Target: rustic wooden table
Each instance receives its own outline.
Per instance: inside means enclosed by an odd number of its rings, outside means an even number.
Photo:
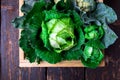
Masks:
[[[111,28],[116,32],[119,37],[114,45],[110,46],[109,48],[105,50],[105,56],[106,54],[105,60],[106,66],[103,68],[92,69],[84,68],[50,68],[52,67],[46,68],[20,68],[19,65],[19,59],[18,50],[19,52],[18,43],[18,30],[14,28],[13,27],[11,24],[11,20],[18,16],[18,12],[19,12],[18,8],[19,0],[1,0],[1,30],[0,28],[1,33],[0,38],[1,36],[0,43],[1,47],[0,45],[1,50],[0,55],[0,68],[1,66],[0,74],[1,74],[0,78],[1,78],[0,80],[120,80],[120,0],[105,0],[105,3],[112,7],[116,12],[118,15],[118,19],[115,23],[110,25]]]

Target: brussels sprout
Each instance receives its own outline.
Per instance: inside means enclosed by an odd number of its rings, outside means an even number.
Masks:
[[[96,39],[101,39],[103,37],[104,33],[104,31],[102,27],[101,26],[91,25],[86,27],[85,26],[84,32],[85,30],[85,38],[89,40],[91,39],[98,40]]]

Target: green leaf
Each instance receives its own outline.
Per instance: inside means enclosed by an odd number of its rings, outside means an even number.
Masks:
[[[82,54],[82,50],[80,49],[73,51],[67,51],[64,56],[64,59],[67,60],[80,60],[81,54]]]
[[[43,2],[36,2],[33,7],[31,11],[26,15],[26,20],[25,18],[24,25],[28,24],[26,23],[31,23],[29,22],[33,17],[33,20],[36,15],[37,17],[36,18],[38,17],[38,20],[36,19],[38,21],[40,18],[40,23],[42,19],[43,21],[44,15],[43,16],[42,12],[45,8],[45,3]],[[38,16],[38,15],[39,15],[40,16]]]
[[[31,18],[30,17],[28,22],[27,25],[29,22],[29,25],[33,25],[33,24],[37,26],[41,26],[43,17],[40,15],[44,15],[41,13],[38,13],[34,14]]]
[[[21,32],[21,37],[19,41],[19,44],[21,48],[22,48],[25,53],[25,57],[31,62],[35,62],[36,58],[37,60],[37,55],[36,55],[35,51],[34,47],[35,49],[38,44],[38,43],[42,43],[40,42],[39,41],[39,36],[38,38],[39,31],[41,27],[39,27],[35,25],[27,25],[25,29]]]
[[[100,48],[96,48],[92,47],[92,49],[89,48],[85,48],[85,52],[84,50],[83,55],[81,58],[82,63],[87,67],[91,68],[95,69],[94,68],[98,67],[102,60],[104,56],[103,53],[98,49]],[[89,49],[89,51],[86,50]],[[92,50],[92,53],[91,51]]]
[[[93,47],[91,46],[85,46],[83,54],[83,56],[85,60],[86,61],[90,58],[93,52]]]
[[[103,49],[105,49],[105,45],[103,44],[101,40],[89,40],[88,43],[87,41],[85,45],[92,46],[96,48]]]
[[[30,12],[34,6],[35,3],[38,2],[43,3],[41,4],[46,4],[45,7],[47,10],[51,9],[54,4],[54,0],[24,0],[24,4],[22,5],[21,10],[24,14],[26,14]]]
[[[38,56],[44,61],[46,61],[52,64],[54,64],[61,61],[62,59],[62,58],[61,54],[56,53],[52,51],[48,51],[47,49],[40,47],[42,48],[36,48],[35,51],[37,55]]]
[[[42,31],[40,35],[40,37],[42,40],[44,44],[44,48],[45,47],[49,50],[51,50],[51,47],[49,42],[49,38],[48,29],[45,23],[43,21],[41,27],[42,25]]]
[[[94,40],[101,39],[103,37],[104,33],[104,31],[102,27],[101,26],[93,25],[88,25],[90,26],[86,26],[84,29],[85,33],[85,38],[89,40],[93,39]]]
[[[30,43],[29,43],[34,49],[37,44],[36,42],[40,39],[38,35],[39,34],[41,33],[38,31],[41,31],[41,27],[39,27],[35,25],[29,25],[28,29],[27,27],[26,29],[28,38]]]
[[[63,12],[67,10],[67,7],[65,3],[64,4],[64,0],[56,0],[55,3],[57,2],[57,3],[53,8],[53,9],[58,11]],[[59,2],[58,3],[58,1],[59,1]]]
[[[82,19],[81,18],[77,12],[76,11],[72,11],[72,15],[73,21],[76,27],[79,27],[83,25]]]
[[[115,12],[112,8],[108,6],[103,3],[98,3],[97,6],[96,10],[93,15],[95,15],[96,18],[103,23],[109,23],[107,24],[115,22],[117,20],[117,16]]]
[[[61,13],[54,10],[45,11],[47,10],[44,11],[45,17],[45,21],[47,21],[51,19],[57,19],[67,17],[71,16],[70,15],[70,13],[64,14],[66,13]]]
[[[103,26],[101,25],[104,24],[109,23],[107,24],[115,22],[117,20],[117,16],[115,12],[112,8],[108,6],[103,3],[97,3],[96,8],[93,12],[88,13],[80,12],[80,15],[84,23],[84,25],[91,25],[89,24],[93,23],[99,26]]]
[[[68,9],[69,10],[73,10],[75,7],[75,0],[66,0],[66,5]]]
[[[31,62],[35,62],[36,56],[35,51],[31,46],[29,41],[28,34],[26,30],[23,30],[21,33],[21,37],[19,41],[19,45],[23,50],[26,58]]]
[[[65,58],[64,56],[64,58],[68,60],[76,60],[80,59],[80,57],[82,53],[82,45],[84,44],[85,40],[85,38],[83,32],[81,28],[76,28],[75,31],[76,38],[76,42],[77,44],[72,48],[64,53]]]
[[[21,16],[23,17],[18,17],[13,20],[12,19],[12,23],[15,28],[19,28],[23,29],[24,28],[23,23],[25,19],[25,16]]]
[[[81,47],[85,42],[85,37],[83,32],[81,28],[79,27],[75,29],[76,42],[78,43],[76,45],[73,49],[73,51],[79,49],[81,49]]]
[[[41,25],[41,20],[43,19],[44,15],[43,16],[41,12],[44,8],[45,4],[45,2],[36,2],[35,5],[33,3],[36,1],[32,0],[34,1],[29,0],[31,1],[25,1],[23,7],[24,5],[27,6],[27,7],[25,7],[22,8],[25,15],[21,17],[15,18],[12,22],[14,27],[19,28],[25,28],[26,26],[25,27],[26,23],[28,26],[28,22],[30,25],[31,23],[34,24],[39,25],[37,26]],[[31,5],[33,8],[32,9],[28,9],[28,7],[29,6]]]
[[[57,9],[59,11],[64,12],[69,10],[73,10],[75,7],[75,0],[58,0],[54,1],[57,2],[55,9]],[[58,3],[58,1],[59,1],[59,2]]]
[[[106,23],[105,25],[104,23],[103,28],[105,32],[104,36],[102,40],[102,41],[106,48],[107,48],[115,42],[118,37],[113,31],[113,30],[110,29]]]
[[[27,14],[29,11],[30,13],[30,11],[34,5],[34,3],[37,1],[33,0],[24,0],[24,4],[22,5],[21,10],[24,14]]]

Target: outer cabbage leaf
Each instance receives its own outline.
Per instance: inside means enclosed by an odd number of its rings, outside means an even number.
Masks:
[[[48,63],[54,64],[61,61],[62,59],[62,58],[61,54],[56,53],[52,51],[48,51],[48,50],[42,47],[40,48],[41,47],[37,48],[36,47],[35,51],[37,55],[38,56],[40,56],[38,57],[45,61],[50,62]]]
[[[15,28],[19,28],[23,29],[24,28],[23,24],[25,19],[25,16],[21,16],[23,17],[18,17],[13,20],[12,19],[12,23]]]
[[[24,14],[26,14],[31,10],[34,5],[34,3],[37,1],[35,0],[24,0],[24,4],[22,5],[21,10]]]
[[[72,10],[75,8],[75,0],[55,0],[54,2],[56,3],[56,7],[55,7],[58,11],[62,11],[63,13],[63,11]]]
[[[18,17],[13,20],[12,23],[13,24],[15,28],[22,28],[22,29],[26,27],[26,24],[30,23],[33,22],[31,23],[35,22],[35,24],[38,23],[36,24],[41,24],[38,22],[42,22],[41,21],[44,16],[44,15],[41,14],[43,13],[39,13],[43,10],[44,10],[45,4],[44,2],[37,2],[33,5],[35,6],[31,5],[33,6],[32,9],[29,10],[30,9],[26,9],[28,10],[27,12],[23,10],[23,11],[25,15],[21,16],[23,17]],[[35,17],[37,16],[37,19],[35,18],[36,19],[36,23],[35,21],[31,21],[34,19],[30,19]],[[25,2],[25,6],[28,6],[27,2]],[[31,2],[33,2],[32,0]],[[29,1],[28,0],[28,2],[29,2]],[[28,14],[25,14],[26,13]],[[40,15],[42,16],[39,16]]]
[[[71,16],[70,15],[70,13],[64,14],[66,13],[61,13],[54,10],[45,11],[47,10],[44,11],[45,17],[45,21],[47,21],[51,19],[57,19],[67,17]]]
[[[41,20],[43,20],[44,16],[42,13],[42,12],[45,8],[45,3],[43,2],[36,2],[33,7],[31,11],[26,15],[26,20],[25,18],[24,25],[26,25],[28,23],[34,22],[30,20],[36,19],[37,21],[37,23],[42,24],[41,23],[42,23]],[[38,18],[39,19],[37,19],[37,18]],[[40,26],[41,25],[39,25],[39,26]],[[40,23],[39,23],[39,22],[40,22]]]
[[[87,41],[85,45],[89,46],[93,46],[93,47],[101,49],[105,49],[105,46],[102,41],[98,40],[89,40],[88,43]]]
[[[71,10],[73,21],[74,22],[76,27],[79,27],[83,25],[83,22],[81,18],[77,12],[73,10],[72,12]]]
[[[71,50],[65,53],[64,56],[64,60],[80,60],[80,58],[82,54],[82,50],[80,49],[76,50],[71,51],[73,50]]]
[[[98,2],[97,7],[94,13],[93,12],[93,16],[95,13],[95,18],[96,18],[103,23],[109,23],[107,24],[115,22],[117,20],[117,16],[115,12],[112,8],[108,6],[103,3],[99,3]]]
[[[103,27],[103,28],[105,32],[104,36],[102,40],[102,41],[106,48],[107,48],[115,42],[118,37],[115,33],[116,32],[112,32],[114,31],[110,29],[107,25],[108,24],[104,24]]]
[[[85,46],[85,48],[83,54],[81,58],[82,63],[86,66],[90,68],[96,68],[101,62],[104,56],[100,49],[99,48],[95,48],[91,46]]]
[[[31,47],[28,36],[26,35],[28,35],[28,31],[27,30],[23,30],[21,33],[21,37],[19,41],[19,45],[23,50],[26,58],[31,62],[35,62],[36,59],[35,50]]]
[[[43,22],[42,23],[41,27],[42,25],[42,31],[40,35],[40,37],[42,40],[44,44],[44,48],[45,47],[49,50],[51,50],[51,47],[49,41],[49,37],[47,25]]]

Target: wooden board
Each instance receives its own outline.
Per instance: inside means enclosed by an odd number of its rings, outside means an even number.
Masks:
[[[56,64],[51,64],[44,61],[43,61],[39,64],[35,63],[31,63],[27,60],[24,58],[24,53],[20,47],[19,50],[19,67],[84,67],[84,65],[79,61],[74,60],[72,61],[63,61]],[[19,0],[19,16],[22,16],[23,14],[20,10],[21,7],[23,3],[23,0]],[[104,59],[99,66],[100,67],[104,67],[105,65]],[[20,34],[21,30],[19,30],[19,37],[20,39]],[[99,0],[101,1],[103,0]]]

